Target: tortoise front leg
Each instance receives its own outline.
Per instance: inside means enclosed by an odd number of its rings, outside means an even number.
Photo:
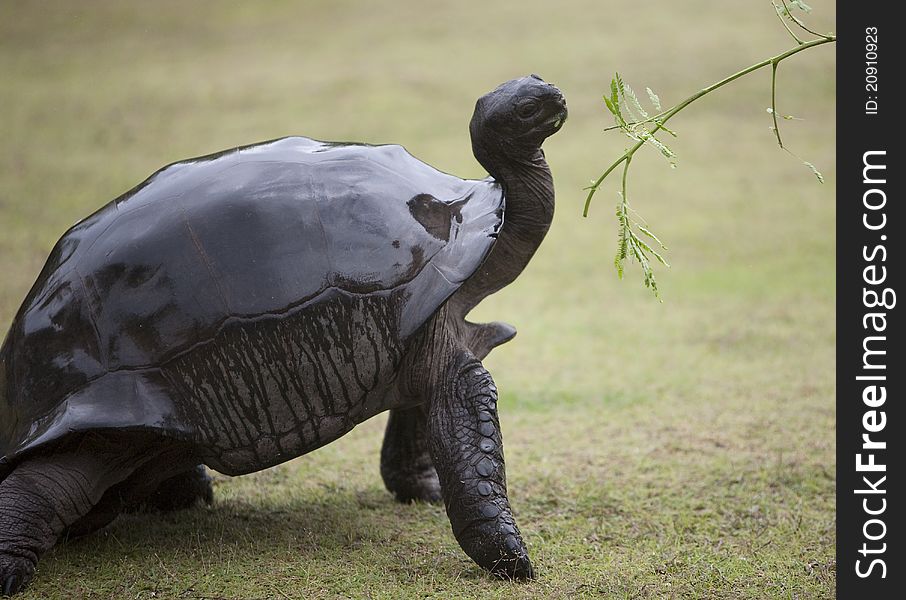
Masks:
[[[533,578],[534,574],[524,542],[516,525],[507,496],[505,469],[501,435],[496,408],[497,391],[491,376],[474,356],[462,350],[448,366],[432,398],[429,416],[430,448],[439,477],[446,508],[455,537],[465,552],[482,567],[497,575],[515,579]]]
[[[381,475],[388,490],[393,493],[399,502],[408,502],[419,500],[430,502],[437,502],[441,500],[440,483],[428,448],[427,435],[427,408],[424,404],[410,408],[391,410],[386,430],[381,453]]]

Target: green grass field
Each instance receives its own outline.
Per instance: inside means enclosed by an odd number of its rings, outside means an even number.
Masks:
[[[215,505],[178,514],[124,516],[103,532],[56,548],[43,561],[24,599],[43,598],[829,598],[835,588],[834,436],[835,67],[833,47],[813,49],[780,66],[779,111],[806,119],[782,122],[788,146],[824,171],[823,186],[797,161],[777,148],[769,127],[770,73],[760,71],[696,103],[672,122],[680,165],[674,171],[651,150],[633,160],[631,202],[669,246],[670,271],[658,271],[663,305],[644,290],[636,264],[620,282],[612,266],[616,240],[616,180],[597,196],[589,219],[581,219],[582,189],[627,145],[617,132],[601,133],[611,123],[600,98],[616,69],[639,91],[650,85],[666,104],[793,44],[767,2],[604,3],[599,0],[476,2],[177,2],[5,2],[0,9],[0,324],[4,332],[55,241],[69,226],[170,161],[293,133],[322,139],[398,143],[426,162],[466,178],[485,175],[470,153],[467,125],[476,98],[506,79],[534,72],[559,85],[569,101],[571,120],[545,147],[558,190],[557,215],[549,237],[522,278],[478,308],[478,319],[511,321],[521,333],[485,361],[499,385],[511,500],[535,563],[538,580],[522,585],[486,577],[458,548],[441,506],[396,504],[382,486],[377,463],[385,417],[379,416],[328,447],[279,467],[240,478],[217,477]],[[834,3],[816,1],[809,22],[820,30],[834,30]]]

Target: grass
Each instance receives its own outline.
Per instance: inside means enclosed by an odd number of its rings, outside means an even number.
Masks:
[[[475,98],[506,79],[535,71],[564,89],[571,120],[545,147],[558,187],[558,209],[552,231],[524,276],[477,309],[478,318],[512,321],[521,334],[485,361],[499,384],[511,499],[538,571],[538,581],[520,585],[489,579],[457,548],[441,507],[395,504],[377,474],[383,415],[319,451],[276,468],[240,478],[217,477],[215,506],[171,515],[124,516],[102,533],[55,548],[40,564],[38,576],[23,598],[829,598],[835,587],[834,375],[834,51],[813,50],[781,66],[779,111],[807,119],[782,123],[785,143],[824,172],[825,186],[777,147],[769,128],[770,73],[757,74],[702,100],[674,120],[679,168],[671,171],[655,153],[640,153],[633,163],[632,202],[670,247],[671,270],[657,273],[665,304],[653,302],[633,267],[621,283],[614,274],[616,187],[600,191],[586,220],[581,219],[582,188],[621,152],[626,140],[599,132],[610,123],[600,99],[615,69],[638,90],[650,85],[667,104],[791,44],[768,3],[603,4],[597,0],[424,3],[309,2],[225,3],[164,1],[151,3],[83,2],[4,3],[0,13],[0,323],[5,330],[56,239],[67,227],[169,161],[292,133],[324,139],[401,143],[423,160],[464,177],[485,176],[469,152],[467,125]],[[815,28],[833,30],[833,3],[813,2]]]

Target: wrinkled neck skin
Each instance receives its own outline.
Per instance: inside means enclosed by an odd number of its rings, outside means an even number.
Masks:
[[[478,270],[457,292],[451,299],[450,303],[454,313],[463,319],[482,299],[513,282],[527,265],[544,238],[550,226],[554,211],[554,191],[551,173],[541,148],[519,152],[496,149],[492,150],[477,141],[472,144],[476,157],[489,173],[503,188],[505,200],[505,210],[502,228],[489,256]]]

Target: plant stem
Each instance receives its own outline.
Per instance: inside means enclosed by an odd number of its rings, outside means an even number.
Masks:
[[[628,204],[627,180],[627,176],[632,157],[630,154],[626,158],[622,174],[621,183],[622,194],[623,202]]]
[[[727,77],[695,93],[664,113],[662,117],[655,121],[655,125],[651,131],[652,135],[659,131],[667,121],[694,101],[746,75],[769,65],[773,65],[775,70],[778,63],[798,53],[813,47],[837,41],[835,35],[825,35],[817,39],[802,44],[775,56],[750,66]],[[583,216],[587,217],[592,198],[603,181],[619,164],[625,161],[630,161],[635,152],[644,145],[645,141],[641,140],[624,152],[624,154],[608,167],[604,173],[588,188],[589,192],[584,205]]]
[[[802,29],[810,34],[814,35],[818,37],[828,37],[828,36],[818,33],[809,28],[797,17],[793,13],[789,8],[785,0],[781,0],[787,15],[794,23]]]
[[[777,4],[772,1],[772,5],[774,6],[776,14],[785,28],[790,34],[794,39],[800,45],[804,43],[792,30],[787,24],[783,14],[780,8]],[[780,0],[783,4],[783,9],[789,15],[789,9],[786,5],[785,0]]]
[[[772,65],[771,101],[771,111],[773,122],[773,127],[776,138],[780,148],[784,148],[784,147],[779,129],[779,125],[777,117],[776,100],[776,81],[778,62],[773,62]]]

